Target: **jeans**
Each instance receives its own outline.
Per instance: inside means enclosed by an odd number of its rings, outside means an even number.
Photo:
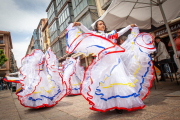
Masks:
[[[177,60],[175,54],[173,55],[174,59],[174,60],[178,68],[178,72],[180,72],[180,69],[177,64]],[[180,56],[180,51],[177,51],[177,54],[179,58]],[[178,60],[179,60],[179,59],[178,58]]]
[[[1,85],[1,90],[3,90],[3,82]]]

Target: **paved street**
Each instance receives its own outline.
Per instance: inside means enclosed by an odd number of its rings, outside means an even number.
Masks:
[[[68,96],[64,98],[55,106],[51,108],[35,109],[26,108],[21,105],[17,98],[17,97],[13,91],[12,93],[8,90],[0,91],[0,120],[55,120],[77,120],[75,119],[82,120],[103,120],[101,119],[110,120],[131,119],[135,120],[137,119],[141,120],[146,119],[160,120],[163,119],[172,120],[176,120],[180,119],[180,95],[178,94],[173,97],[172,98],[173,94],[169,94],[176,91],[180,91],[180,85],[177,85],[176,81],[170,82],[170,80],[165,81],[167,82],[162,82],[156,83],[157,87],[155,91],[154,84],[149,95],[143,102],[147,105],[146,106],[143,110],[139,110],[131,112],[124,111],[123,114],[118,114],[114,111],[109,111],[105,113],[90,110],[88,102],[80,95],[76,96]],[[170,97],[165,97],[168,96]]]

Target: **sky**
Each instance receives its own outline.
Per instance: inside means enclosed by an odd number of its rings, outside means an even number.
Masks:
[[[12,50],[14,54],[15,58],[17,62],[17,66],[20,67],[21,65],[21,60],[25,55],[33,33],[33,30],[37,28],[38,25],[41,18],[47,18],[46,8],[47,8],[51,0],[0,0],[0,30],[4,31],[8,31],[11,32],[11,36],[13,45],[13,49]]]

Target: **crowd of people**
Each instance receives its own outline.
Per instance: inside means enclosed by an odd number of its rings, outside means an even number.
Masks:
[[[164,73],[169,73],[171,76],[171,69],[169,64],[170,62],[174,62],[176,63],[176,66],[174,66],[178,68],[176,73],[179,74],[180,72],[180,70],[178,66],[177,61],[178,60],[179,60],[180,54],[180,29],[178,29],[176,35],[175,33],[174,41],[176,46],[178,57],[178,59],[177,59],[175,55],[173,55],[173,60],[175,61],[172,61],[171,57],[170,56],[164,43],[160,37],[155,37],[154,41],[155,43],[156,51],[154,53],[154,64],[161,72],[161,76],[160,74],[161,78],[160,81],[165,81],[165,78]],[[172,47],[172,45],[170,41],[169,40],[168,46],[171,47]]]

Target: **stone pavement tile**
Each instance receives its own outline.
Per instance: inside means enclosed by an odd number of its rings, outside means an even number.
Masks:
[[[25,119],[35,117],[40,115],[37,111],[36,113],[34,112],[30,112],[26,110],[22,111],[18,111],[21,119]]]
[[[37,112],[41,114],[46,114],[56,112],[60,111],[54,108],[56,107],[52,106],[54,107],[48,107],[37,109],[30,109],[29,111],[33,112]]]
[[[14,112],[18,112],[16,108],[11,108],[13,109],[3,110],[5,109],[0,109],[0,113],[3,114],[8,114]]]
[[[64,116],[64,115],[67,116],[68,114],[61,111],[57,111],[57,112],[48,113],[44,114],[42,114],[44,117],[49,119],[57,117]]]
[[[46,117],[40,116],[36,116],[34,117],[22,119],[20,120],[50,120],[45,118]]]
[[[119,118],[124,119],[129,119],[133,120],[131,119],[136,120],[144,120],[149,119],[158,115],[157,113],[147,112],[142,110],[139,110],[135,111],[129,111],[131,112],[125,111],[121,114],[120,113],[118,117],[114,117],[113,120],[119,120]]]
[[[56,107],[61,107],[72,106],[73,104],[73,102],[65,101],[61,101],[54,107],[58,106]]]
[[[180,98],[178,97],[166,97],[168,98],[163,101],[164,102],[170,105],[180,106]]]
[[[95,113],[96,112],[89,109],[85,109],[81,110],[72,109],[75,110],[71,112],[65,111],[66,112],[71,115],[77,118],[83,118],[89,116],[91,114]]]
[[[81,111],[90,109],[89,108],[89,104],[88,107],[86,107],[83,105],[76,106],[76,104],[69,106],[63,106],[65,107],[59,106],[61,107],[55,106],[56,109],[63,111],[67,113],[71,113]]]
[[[18,112],[13,112],[5,114],[0,114],[0,120],[2,120],[14,117],[17,118],[19,118],[19,116]]]
[[[50,120],[78,120],[78,118],[68,115],[64,115],[62,116],[61,116],[50,118]]]
[[[161,103],[149,106],[147,106],[142,110],[145,111],[155,113],[162,113],[166,112],[175,108],[176,106],[169,105],[167,104],[163,104],[161,101]]]
[[[6,105],[2,105],[1,108],[0,106],[1,110],[5,111],[3,110],[7,110],[12,109],[17,107],[13,104],[11,105],[4,104]]]
[[[102,112],[94,111],[90,110],[92,111],[85,113],[86,115],[81,116],[80,119],[85,120],[107,120],[118,119],[119,120],[122,114],[118,114],[115,110],[108,111],[106,112]]]
[[[4,120],[22,120],[18,117],[20,116],[6,116],[8,117],[1,119]]]

